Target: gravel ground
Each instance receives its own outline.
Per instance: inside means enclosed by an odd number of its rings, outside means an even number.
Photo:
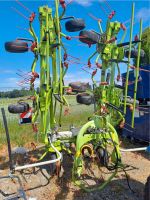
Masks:
[[[100,200],[143,200],[143,195],[144,185],[148,176],[150,173],[150,164],[148,155],[145,153],[133,153],[129,152],[127,153],[123,153],[122,156],[123,163],[130,165],[135,168],[127,172],[128,174],[130,185],[134,193],[129,189],[124,172],[119,172],[117,176],[112,181],[104,190],[87,193],[81,190],[77,187],[71,182],[71,175],[72,159],[67,155],[64,156],[63,166],[64,172],[63,176],[59,179],[55,176],[51,178],[44,168],[43,170],[36,169],[35,171],[31,170],[31,169],[23,173],[18,174],[22,181],[23,187],[29,200],[32,200],[32,198],[39,200]],[[17,182],[14,182],[10,179],[4,180],[3,178],[0,182],[0,200],[4,199],[4,196],[8,197],[10,193],[11,194],[17,190],[18,186]],[[4,153],[5,150],[1,150],[0,159],[0,176],[8,175],[8,170],[7,166],[8,166],[7,160],[5,160]],[[94,173],[100,173],[95,171]]]

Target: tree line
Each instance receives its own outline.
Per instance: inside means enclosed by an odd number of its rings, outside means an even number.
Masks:
[[[33,91],[25,90],[26,89],[17,90],[19,89],[15,89],[11,91],[1,91],[0,94],[0,98],[15,98],[20,97],[33,95]]]

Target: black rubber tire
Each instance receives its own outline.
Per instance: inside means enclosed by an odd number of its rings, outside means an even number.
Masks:
[[[109,161],[108,152],[104,149],[100,147],[99,146],[96,150],[96,153],[99,159],[100,164],[103,166],[107,166]]]
[[[70,20],[65,23],[65,27],[68,32],[75,32],[83,30],[85,27],[85,23],[83,19],[78,18]]]
[[[52,176],[56,174],[56,163],[50,163],[52,164],[44,165],[43,165],[39,167],[43,170],[47,170],[45,171],[49,174],[48,175]],[[56,159],[57,158],[56,153],[49,153],[51,152],[47,153],[47,155],[40,161],[42,162]]]
[[[89,44],[94,44],[98,43],[100,36],[100,35],[92,31],[88,30],[83,30],[85,31],[81,31],[79,34],[79,40],[84,43]]]
[[[57,162],[46,165],[41,166],[40,168],[43,170],[43,169],[46,170],[49,175],[52,176],[56,175],[57,165],[56,167],[57,164],[55,163]],[[57,159],[57,157],[56,153],[49,153],[51,152],[47,153],[47,155],[43,158],[44,159],[40,161],[44,162],[42,161],[47,161]],[[61,151],[62,156],[61,163],[63,159],[63,155]]]
[[[93,96],[89,95],[91,94],[84,93],[80,93],[82,94],[78,94],[76,97],[77,104],[78,103],[88,105],[90,105],[94,103],[94,99]]]
[[[135,50],[131,50],[131,58],[137,58],[138,54],[138,50],[137,49]],[[140,57],[143,58],[144,58],[145,54],[144,50],[141,49],[140,53]],[[125,57],[128,58],[129,53],[128,49],[126,52],[125,50]]]
[[[81,85],[80,86],[78,85],[68,85],[72,88],[72,92],[77,92],[77,93],[81,92],[85,92],[87,88],[85,86]]]
[[[5,50],[12,53],[23,53],[28,51],[28,43],[20,41],[12,41],[10,42],[6,42],[5,45]]]
[[[88,84],[90,83],[82,83],[78,82],[80,83],[74,82],[70,83],[69,82],[69,86],[72,88],[72,92],[76,92],[79,93],[84,92],[88,89],[91,89],[90,85]]]
[[[50,175],[54,175],[56,172],[56,163],[53,163],[49,165],[49,173]],[[52,153],[50,156],[51,161],[52,160],[57,159],[56,153]]]
[[[8,106],[8,110],[10,113],[17,114],[25,112],[29,110],[29,104],[24,102],[21,102],[15,105],[12,104]]]
[[[147,181],[145,185],[144,192],[144,200],[150,200],[150,175],[147,179]]]

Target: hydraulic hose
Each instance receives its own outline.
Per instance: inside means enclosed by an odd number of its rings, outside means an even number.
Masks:
[[[62,155],[52,143],[50,137],[50,135],[48,138],[51,146],[55,151],[57,155],[58,153],[59,157],[57,159],[46,161],[41,162],[32,164],[29,164],[22,166],[15,167],[15,170],[22,170],[28,168],[36,167],[44,165],[53,164],[51,163],[56,163],[56,162],[61,160],[62,159]]]

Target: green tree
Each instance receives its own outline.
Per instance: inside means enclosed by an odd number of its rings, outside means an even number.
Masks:
[[[142,43],[141,47],[145,52],[145,57],[142,59],[141,60],[140,65],[149,65],[150,63],[150,27],[148,27],[143,31],[142,36]]]
[[[1,92],[0,93],[0,98],[8,98],[6,97],[10,98],[14,98],[21,97],[25,96],[34,95],[33,92],[34,91],[30,91],[23,89],[19,90],[15,89],[11,91]]]

